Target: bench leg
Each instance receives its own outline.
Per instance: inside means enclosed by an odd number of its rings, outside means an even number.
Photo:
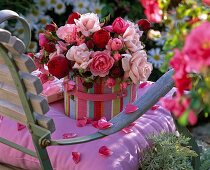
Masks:
[[[48,154],[48,153],[46,149],[47,148],[41,149],[38,142],[39,141],[39,137],[32,135],[32,137],[35,149],[36,149],[37,156],[39,160],[42,170],[53,170]]]

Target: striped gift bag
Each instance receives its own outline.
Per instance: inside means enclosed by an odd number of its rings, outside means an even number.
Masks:
[[[128,103],[133,103],[137,98],[137,85],[134,84],[128,85],[127,89],[123,91],[120,90],[120,83],[116,83],[115,87],[110,88],[103,83],[103,79],[99,79],[101,80],[97,83],[94,83],[93,88],[89,89],[88,92],[85,92],[82,84],[83,80],[79,77],[75,77],[76,87],[76,91],[74,94],[74,99],[75,100],[71,99],[70,94],[68,94],[65,90],[64,94],[65,114],[69,117],[76,120],[81,119],[85,118],[83,117],[93,118],[94,120],[98,120],[102,117],[106,117],[107,121],[114,117],[122,111]]]

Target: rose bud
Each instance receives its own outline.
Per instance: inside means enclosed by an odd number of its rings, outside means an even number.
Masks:
[[[123,69],[122,69],[118,66],[116,67],[112,67],[112,70],[111,68],[110,73],[113,78],[117,78],[123,76],[123,73],[124,75]]]
[[[74,18],[75,19],[76,19],[80,18],[81,14],[77,12],[72,13],[69,17],[68,16],[67,24],[75,24]]]
[[[93,37],[93,41],[96,47],[100,49],[106,48],[105,47],[107,44],[110,38],[110,36],[109,32],[103,29],[100,30],[94,33]]]
[[[110,88],[114,87],[116,83],[116,80],[112,78],[108,78],[106,82],[106,85]]]
[[[47,24],[46,26],[46,30],[51,32],[55,32],[57,30],[57,26],[54,24]]]
[[[115,53],[114,56],[113,56],[116,61],[119,61],[122,57],[119,53]]]
[[[141,19],[136,23],[139,25],[140,29],[143,29],[141,30],[146,31],[151,28],[151,23],[146,19]]]
[[[119,17],[115,19],[112,25],[113,31],[116,33],[120,34],[124,33],[127,28],[128,28],[129,24],[128,24],[120,17]]]
[[[94,46],[94,44],[92,40],[88,40],[86,43],[87,47],[90,49],[92,49]]]
[[[45,51],[47,51],[49,53],[53,53],[56,49],[55,44],[51,43],[46,43],[44,46]]]
[[[68,75],[69,73],[69,69],[68,60],[65,58],[61,56],[59,56],[52,58],[48,63],[48,65],[49,73],[58,78],[59,79],[60,79]]]
[[[45,44],[49,42],[45,35],[42,33],[40,33],[39,36],[39,44],[41,48],[44,47]]]

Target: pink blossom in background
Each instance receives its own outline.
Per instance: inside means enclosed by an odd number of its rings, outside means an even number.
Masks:
[[[191,110],[189,113],[188,120],[191,125],[194,125],[197,121],[198,118],[197,117],[195,114],[195,111]]]
[[[191,33],[187,36],[183,50],[185,61],[186,59],[187,65],[187,72],[194,71],[200,72],[200,69],[204,66],[210,66],[210,22],[205,22],[200,25],[192,29]]]
[[[78,38],[78,27],[74,24],[67,24],[64,26],[59,27],[57,31],[56,32],[57,36],[61,39],[66,41],[68,43],[74,43],[78,41],[76,41]]]
[[[75,63],[73,67],[74,68],[79,69],[81,68],[85,70],[88,67],[91,53],[88,48],[86,44],[84,43],[78,46],[72,46],[68,51],[66,55],[66,58],[69,60],[75,61]]]
[[[125,81],[120,84],[120,88],[121,90],[126,89],[127,89],[128,83]]]
[[[112,25],[113,31],[120,34],[124,33],[127,28],[128,28],[129,24],[128,24],[120,17],[119,17],[115,19]]]
[[[202,0],[202,2],[209,6],[210,6],[210,0]]]
[[[109,51],[105,50],[106,51],[99,51],[92,53],[91,58],[92,56],[91,63],[89,65],[91,73],[95,76],[99,76],[98,75],[101,77],[104,77],[109,74],[109,70],[110,70],[114,63],[114,60],[112,56],[111,56]]]
[[[138,0],[143,4],[141,5],[145,8],[144,12],[147,18],[150,22],[159,23],[162,19],[162,12],[160,8],[159,7],[158,0]]]
[[[47,82],[48,80],[48,75],[46,74],[40,73],[38,76],[40,79],[42,83],[43,84]]]
[[[112,78],[108,78],[106,82],[106,85],[110,88],[114,87],[116,83],[116,80]]]
[[[100,22],[99,23],[99,18],[96,14],[92,13],[88,13],[81,15],[82,16],[78,19],[74,19],[75,22],[78,27],[79,31],[81,31],[83,35],[88,36],[91,34],[89,33],[93,33],[101,29]]]

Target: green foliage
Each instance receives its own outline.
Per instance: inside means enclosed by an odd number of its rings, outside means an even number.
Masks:
[[[202,146],[201,161],[201,165],[200,169],[203,170],[209,170],[210,168],[210,147],[206,146]]]
[[[191,163],[192,157],[196,157],[198,155],[193,151],[192,151],[188,145],[190,138],[187,138],[181,135],[178,137],[175,136],[175,134],[162,132],[158,135],[154,135],[146,137],[148,139],[152,141],[153,142],[152,147],[146,151],[144,151],[144,155],[142,159],[140,160],[140,164],[143,170],[155,170],[159,169],[164,170],[185,170],[185,169],[189,170],[193,169],[191,165]]]

